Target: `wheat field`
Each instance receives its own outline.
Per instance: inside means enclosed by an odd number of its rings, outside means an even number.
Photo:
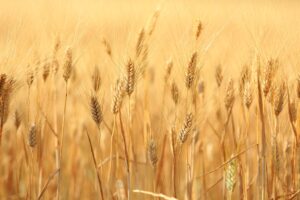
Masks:
[[[300,199],[300,105],[300,2],[276,0],[219,0],[166,0],[158,1],[116,0],[112,1],[98,0],[14,0],[8,1],[0,0],[0,199],[115,199],[119,200],[150,199],[182,200],[211,199]]]

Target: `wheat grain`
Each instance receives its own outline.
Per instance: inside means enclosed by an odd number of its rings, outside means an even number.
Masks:
[[[103,115],[102,112],[101,107],[96,96],[94,95],[93,94],[90,98],[90,108],[92,117],[94,121],[97,125],[99,127],[103,119]]]
[[[178,141],[181,143],[179,144],[184,144],[187,139],[188,136],[191,130],[193,121],[193,115],[194,114],[190,113],[188,114],[187,114],[182,128],[181,129],[178,136]]]
[[[157,145],[155,140],[154,139],[150,139],[148,143],[148,144],[147,150],[148,158],[153,168],[156,168],[156,165],[158,161],[157,150]]]
[[[223,79],[223,75],[221,65],[219,65],[216,67],[215,76],[216,82],[218,87],[220,87],[222,83]]]
[[[197,41],[198,39],[199,38],[203,28],[201,21],[199,20],[198,24],[197,25],[196,34],[195,35]]]
[[[136,75],[135,70],[135,66],[132,60],[130,59],[129,59],[126,65],[127,76],[126,77],[126,92],[130,97],[133,92],[134,92],[135,84]]]
[[[228,110],[226,111],[230,111],[232,109],[235,99],[234,88],[234,84],[232,79],[230,79],[230,81],[228,83],[226,90],[226,95],[224,100],[225,108]]]
[[[16,110],[15,112],[14,119],[14,124],[17,130],[18,129],[19,129],[20,126],[22,121],[21,122],[21,117],[20,113]]]
[[[30,147],[34,148],[36,146],[37,142],[37,133],[36,126],[34,123],[30,128],[28,136],[28,143]]]
[[[284,82],[282,82],[277,88],[275,93],[274,102],[274,111],[276,116],[278,116],[281,112],[283,108],[284,102],[285,93],[286,87]]]
[[[126,83],[123,79],[119,79],[116,84],[114,91],[112,106],[112,110],[113,114],[115,114],[119,113],[119,112],[121,108],[123,99],[125,92],[125,83]]]
[[[175,105],[177,105],[179,100],[179,90],[177,85],[174,80],[171,87],[171,91],[172,99]]]
[[[66,82],[68,81],[71,75],[72,70],[73,66],[73,56],[72,51],[69,47],[69,49],[67,49],[65,59],[64,68],[63,77]]]
[[[97,65],[96,67],[95,65],[92,77],[92,82],[94,91],[97,93],[99,91],[101,84],[101,78],[100,71]]]
[[[195,77],[195,73],[197,64],[197,54],[198,56],[197,52],[194,52],[191,57],[188,65],[186,76],[186,86],[189,90],[191,88],[194,82]]]

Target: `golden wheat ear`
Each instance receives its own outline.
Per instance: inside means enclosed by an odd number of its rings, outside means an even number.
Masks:
[[[286,87],[285,82],[283,82],[278,86],[277,87],[275,92],[274,103],[274,111],[276,116],[278,116],[281,112],[283,108],[285,95],[286,89]]]
[[[173,67],[173,63],[171,59],[167,62],[166,70],[165,74],[164,79],[165,84],[169,82],[168,81],[171,75]]]
[[[157,144],[155,140],[154,139],[150,139],[148,143],[147,152],[149,161],[150,161],[152,167],[155,168],[156,168],[156,165],[158,161],[157,150]]]
[[[16,110],[14,116],[14,124],[16,129],[18,130],[22,122],[22,118],[21,115],[18,110]]]
[[[218,65],[216,68],[215,73],[215,77],[218,88],[219,87],[221,86],[223,79],[223,74],[221,65]]]
[[[135,50],[136,54],[136,58],[138,58],[141,54],[143,49],[145,38],[145,31],[143,27],[139,33],[138,38],[136,44]]]
[[[126,92],[128,96],[132,96],[130,95],[134,92],[136,76],[135,66],[132,60],[130,59],[129,59],[126,65],[126,70],[127,74],[126,79]]]
[[[64,68],[62,69],[64,69],[63,73],[63,77],[66,82],[68,81],[71,75],[73,64],[73,56],[72,49],[70,48],[68,48],[66,52],[65,59]]]
[[[247,82],[244,87],[243,99],[244,105],[245,105],[247,109],[249,109],[253,101],[253,96],[252,87],[250,82]]]
[[[108,40],[104,38],[103,37],[102,43],[105,48],[105,50],[108,56],[112,58],[113,54],[112,56],[112,49],[110,44]]]
[[[92,118],[97,125],[99,127],[103,119],[103,114],[101,108],[101,107],[97,98],[95,95],[92,95],[90,98],[90,109],[92,117]]]
[[[50,73],[50,63],[48,62],[46,62],[43,67],[43,74],[42,75],[44,82],[46,81]]]
[[[125,87],[126,81],[123,79],[119,79],[116,84],[114,93],[113,97],[112,106],[112,110],[113,114],[118,114],[121,108],[123,99],[125,92]]]
[[[235,100],[234,87],[234,83],[232,79],[230,79],[230,81],[228,83],[226,90],[226,94],[224,100],[225,108],[228,110],[226,111],[230,111],[233,106]]]
[[[186,85],[187,89],[190,89],[192,86],[194,82],[196,69],[197,63],[197,59],[198,55],[197,52],[195,52],[193,53],[188,65],[186,76]]]
[[[195,37],[197,41],[198,40],[203,29],[203,26],[200,20],[199,19],[197,26]]]
[[[37,134],[36,125],[34,124],[30,127],[28,135],[28,143],[30,147],[34,148],[36,146],[37,142]]]
[[[278,60],[270,59],[268,62],[266,67],[264,71],[263,84],[263,92],[265,97],[267,96],[270,91],[270,90],[272,86],[273,80],[274,82],[274,77],[278,68],[279,62],[278,64]]]
[[[94,92],[97,93],[100,89],[102,81],[100,71],[98,66],[95,66],[94,69],[92,77],[92,83]]]
[[[171,91],[172,99],[175,105],[177,105],[179,100],[179,90],[177,85],[175,81],[174,80],[171,87]]]
[[[178,141],[181,143],[179,144],[184,144],[187,139],[192,127],[193,121],[193,115],[194,114],[191,113],[187,114],[182,128],[181,129],[178,136]]]

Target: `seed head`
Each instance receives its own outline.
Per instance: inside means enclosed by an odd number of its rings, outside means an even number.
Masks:
[[[15,87],[15,80],[11,78],[8,78],[6,74],[1,74],[0,77],[0,110],[1,126],[3,126],[6,121],[7,121],[9,112],[9,108],[11,96]]]
[[[188,113],[185,119],[183,126],[178,136],[178,141],[179,139],[180,144],[182,144],[186,141],[188,136],[190,132],[192,127],[193,117],[192,113],[189,114]]]
[[[67,83],[67,81],[68,81],[71,75],[72,70],[73,66],[73,59],[72,50],[69,48],[66,53],[66,56],[64,66],[64,70],[63,77]]]
[[[110,44],[107,39],[103,38],[102,43],[104,45],[106,53],[110,56],[108,57],[112,57],[112,49]]]
[[[197,26],[196,35],[196,40],[198,40],[198,38],[199,38],[203,28],[201,21],[199,21]]]
[[[31,69],[28,69],[27,76],[27,84],[29,88],[30,88],[33,83],[34,79],[34,75],[32,70]],[[29,64],[28,67],[29,68]]]
[[[113,114],[118,114],[121,108],[123,99],[125,92],[125,88],[126,90],[125,85],[126,87],[124,79],[120,79],[122,80],[118,80],[114,90],[113,102],[112,106],[112,110]]]
[[[48,62],[44,64],[43,69],[43,77],[44,83],[46,81],[49,75],[50,71],[50,63]]]
[[[150,21],[149,22],[147,29],[148,30],[148,34],[150,37],[153,33],[155,29],[157,22],[158,19],[160,14],[160,9],[157,9],[154,13]]]
[[[173,63],[172,60],[169,60],[167,64],[166,71],[164,79],[165,79],[165,83],[167,83],[171,75],[173,67]]]
[[[227,110],[228,111],[232,109],[235,99],[234,92],[234,86],[233,81],[231,78],[230,81],[228,83],[226,90],[226,95],[224,100],[225,106],[225,107]]]
[[[155,140],[151,139],[149,140],[151,141],[149,141],[147,150],[148,154],[148,158],[153,168],[156,168],[156,165],[158,161],[157,152],[157,145]]]
[[[270,59],[272,60],[269,60],[264,72],[263,87],[264,96],[266,97],[268,94],[271,88],[274,77],[279,64],[278,60]]]
[[[244,93],[245,89],[245,86],[247,82],[248,84],[251,80],[251,74],[252,76],[250,68],[246,65],[247,66],[244,66],[242,71],[241,73],[239,85],[239,90],[241,98],[243,98]]]
[[[17,130],[21,124],[21,117],[18,111],[16,109],[14,117],[14,124],[16,128]]]
[[[129,59],[126,66],[127,73],[126,80],[126,92],[128,95],[129,96],[133,93],[135,85],[135,67],[133,61],[130,59]]]
[[[220,87],[222,83],[223,79],[223,75],[221,65],[218,65],[215,72],[215,77],[217,84],[218,87]]]
[[[36,146],[37,142],[36,128],[35,124],[33,124],[30,129],[29,131],[28,140],[29,146],[33,148]]]
[[[276,89],[274,99],[274,111],[276,116],[278,116],[281,112],[283,108],[284,100],[285,95],[286,87],[284,82],[282,82]]]
[[[244,93],[243,98],[244,104],[247,108],[248,109],[249,109],[251,105],[253,100],[252,91],[251,84],[250,82],[246,82],[244,88]]]
[[[191,58],[187,69],[186,78],[186,86],[189,90],[192,86],[195,78],[195,74],[197,63],[197,52],[194,52]]]
[[[178,104],[179,96],[179,92],[177,84],[173,81],[171,88],[172,99],[176,106]]]
[[[139,33],[138,39],[136,45],[136,57],[139,57],[142,52],[144,44],[145,36],[145,31],[143,27]]]
[[[267,96],[267,101],[272,105],[274,105],[275,94],[276,92],[277,86],[273,84],[270,89]]]
[[[103,119],[103,115],[102,112],[101,107],[96,96],[92,95],[94,96],[91,96],[90,103],[90,108],[92,116],[92,117],[94,121],[97,125],[97,126],[101,126],[100,125]]]
[[[101,77],[99,68],[96,66],[95,65],[94,71],[92,77],[92,82],[94,91],[97,92],[99,91],[101,84]]]
[[[237,163],[236,159],[233,159],[228,165],[225,172],[225,183],[227,191],[231,192],[235,189],[234,188],[236,182],[237,170]]]

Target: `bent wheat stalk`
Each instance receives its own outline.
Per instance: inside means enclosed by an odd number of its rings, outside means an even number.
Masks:
[[[148,195],[153,197],[157,197],[162,198],[166,200],[177,200],[177,198],[171,197],[169,197],[163,194],[159,193],[154,193],[146,191],[140,190],[133,190],[134,193],[138,193]]]

